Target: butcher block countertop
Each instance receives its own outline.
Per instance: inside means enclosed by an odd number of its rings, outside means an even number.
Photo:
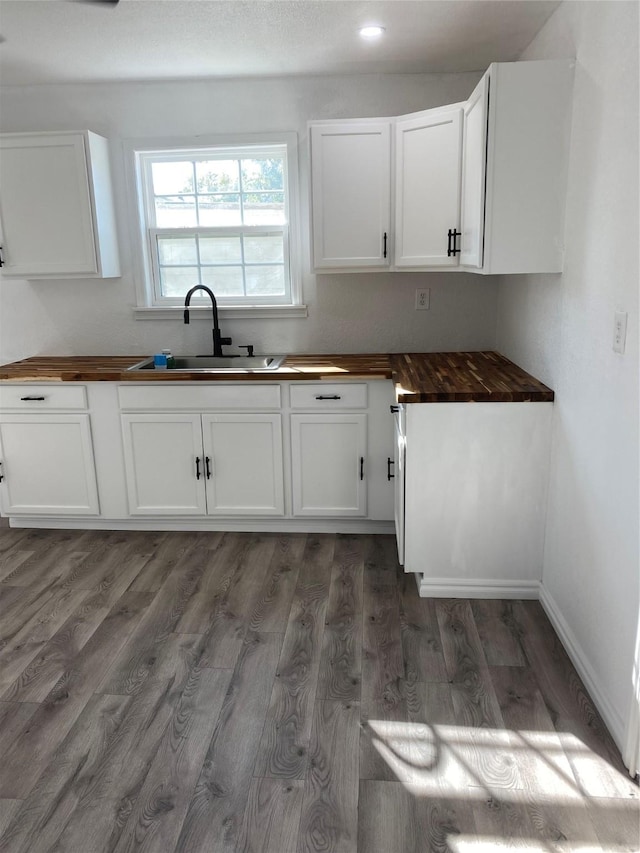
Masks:
[[[393,379],[399,403],[458,402],[541,402],[554,400],[554,392],[497,352],[468,352],[319,355],[289,355],[278,371],[254,373],[239,370],[220,373],[201,373],[143,370],[127,371],[128,367],[142,360],[146,356],[39,356],[0,366],[0,381],[33,382],[83,382],[106,381],[116,382],[247,381],[302,380]]]

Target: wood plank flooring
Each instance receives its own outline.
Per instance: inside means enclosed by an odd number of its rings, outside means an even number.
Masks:
[[[394,539],[385,536],[41,531],[0,528],[0,847],[2,853],[418,853],[518,849],[549,851],[639,851],[640,792],[626,773],[614,744],[538,602],[420,600],[413,576],[405,576],[396,563]]]

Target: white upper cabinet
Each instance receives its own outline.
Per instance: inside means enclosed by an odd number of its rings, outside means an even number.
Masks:
[[[312,235],[314,268],[319,270],[341,268],[388,268],[390,260],[391,162],[391,121],[361,121],[312,124],[310,128],[312,189]]]
[[[571,97],[574,63],[570,60],[493,63],[465,107],[463,161],[461,265],[486,274],[551,273],[562,271],[564,251],[564,217],[571,115]]]
[[[390,119],[310,123],[312,171],[314,269],[320,270],[380,270],[458,269],[485,274],[549,273],[562,271],[564,248],[564,217],[571,111],[573,60],[493,63],[467,102]],[[388,130],[394,126],[393,145],[389,149]],[[388,162],[393,163],[393,183],[390,188]],[[395,213],[392,231],[388,225],[392,209]]]
[[[478,269],[483,265],[485,184],[486,168],[487,117],[489,85],[489,77],[485,74],[464,107],[462,163],[462,176],[460,258],[460,264]]]
[[[2,272],[5,277],[28,278],[79,278],[115,277],[120,275],[117,240],[112,199],[107,140],[89,131],[79,132],[7,134],[0,135],[0,214],[2,226]]]
[[[395,126],[396,199],[395,214],[395,247],[394,258],[396,267],[440,267],[458,264],[457,257],[451,253],[452,239],[450,232],[460,230],[460,193],[462,130],[462,109],[458,107],[444,107],[397,119]]]

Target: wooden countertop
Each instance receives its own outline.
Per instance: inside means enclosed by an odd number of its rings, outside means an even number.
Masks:
[[[554,392],[497,352],[463,352],[392,354],[290,355],[277,371],[261,373],[236,372],[220,373],[181,373],[148,370],[128,372],[127,368],[141,360],[146,356],[39,356],[0,366],[0,381],[33,382],[82,382],[105,381],[119,382],[194,381],[286,381],[358,379],[391,379],[395,382],[398,401],[404,403],[492,401],[496,402],[553,401]]]
[[[497,352],[487,351],[457,352],[408,354],[392,354],[391,359],[398,402],[409,403],[432,402],[535,402],[553,401],[555,392]]]

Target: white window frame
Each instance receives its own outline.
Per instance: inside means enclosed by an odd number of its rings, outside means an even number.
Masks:
[[[284,178],[285,202],[284,250],[285,274],[288,278],[290,293],[285,302],[282,298],[258,297],[251,298],[219,296],[219,311],[229,317],[269,317],[307,316],[307,306],[302,304],[298,163],[298,139],[295,133],[265,133],[174,139],[125,140],[124,144],[132,212],[137,225],[136,280],[137,305],[135,312],[137,319],[182,318],[183,298],[161,296],[157,248],[153,245],[159,233],[166,236],[175,235],[237,233],[248,226],[232,227],[156,228],[154,204],[150,181],[151,161],[206,158],[213,150],[216,156],[247,157],[263,155],[285,148],[286,166]],[[194,317],[211,309],[206,298],[198,298],[195,294],[192,303]],[[249,226],[252,233],[280,232],[280,225]]]

